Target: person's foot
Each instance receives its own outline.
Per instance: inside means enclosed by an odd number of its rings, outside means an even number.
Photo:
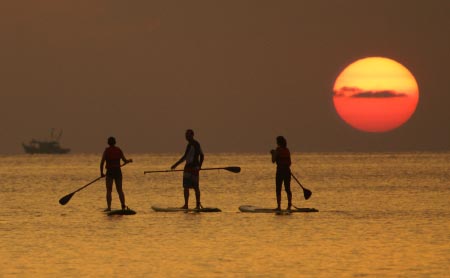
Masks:
[[[292,211],[291,210],[292,205],[290,203],[287,208],[288,211]]]
[[[275,211],[281,211],[281,207],[278,207],[273,210]]]
[[[200,204],[202,203],[197,203],[196,208],[194,208],[198,210],[203,208],[204,207]]]
[[[182,209],[188,209],[188,205],[184,204],[186,205],[184,205],[181,207],[179,208]]]
[[[106,212],[112,211],[111,210],[111,208],[107,208],[103,211]]]

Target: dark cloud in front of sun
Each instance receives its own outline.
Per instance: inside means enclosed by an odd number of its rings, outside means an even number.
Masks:
[[[337,97],[341,97],[362,98],[387,98],[402,97],[406,97],[407,95],[405,93],[397,92],[393,90],[371,91],[363,90],[359,88],[355,87],[342,87],[341,89],[334,91],[334,96]]]
[[[334,96],[336,97],[340,97],[351,96],[355,94],[357,94],[363,91],[362,89],[355,87],[351,87],[345,86],[339,89],[334,91]]]
[[[351,96],[353,98],[388,98],[401,97],[405,97],[408,96],[404,93],[400,93],[393,91],[387,90],[383,90],[385,91],[367,91],[358,93]]]

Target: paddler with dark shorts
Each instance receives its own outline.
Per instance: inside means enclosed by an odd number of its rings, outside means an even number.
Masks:
[[[171,169],[174,170],[178,165],[184,161],[186,161],[183,173],[183,180],[184,196],[185,204],[180,208],[188,209],[189,197],[189,191],[192,187],[195,191],[196,203],[196,209],[202,209],[200,198],[199,179],[199,173],[204,159],[204,155],[201,148],[200,143],[194,139],[194,131],[191,129],[187,129],[185,135],[185,137],[188,142],[184,155],[174,164],[172,165]]]
[[[132,162],[132,159],[126,159],[121,149],[115,146],[116,142],[115,137],[109,137],[107,141],[109,146],[104,151],[101,161],[100,165],[100,169],[101,177],[106,177],[106,193],[107,209],[104,211],[111,211],[112,194],[112,190],[113,182],[115,182],[117,192],[119,196],[120,201],[122,210],[125,210],[127,207],[125,203],[125,196],[122,187],[122,179],[121,164],[120,166],[121,159],[125,164]],[[106,176],[104,173],[104,167],[106,161]]]
[[[276,149],[270,151],[272,156],[272,162],[277,164],[276,177],[276,192],[277,206],[276,210],[281,210],[281,195],[282,185],[284,182],[284,187],[287,194],[288,203],[287,210],[291,210],[292,204],[292,195],[290,187],[291,177],[291,172],[290,168],[291,162],[290,152],[287,147],[287,143],[286,139],[282,136],[278,136],[276,139],[277,145]]]

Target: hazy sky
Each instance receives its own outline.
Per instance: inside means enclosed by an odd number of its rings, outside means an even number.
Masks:
[[[64,130],[61,144],[75,152],[102,152],[108,136],[115,135],[119,144],[126,152],[182,152],[185,145],[184,134],[185,128],[193,128],[205,152],[265,152],[274,147],[277,134],[286,136],[291,151],[341,151],[450,150],[450,0],[386,0],[366,1],[362,0],[230,1],[191,1],[107,0],[103,1],[16,0],[0,2],[0,105],[1,141],[0,154],[22,153],[21,143],[34,138],[46,138],[53,126]],[[384,56],[400,62],[414,74],[419,85],[419,102],[416,112],[406,124],[396,130],[381,134],[366,133],[353,129],[340,119],[332,105],[333,84],[340,71],[353,61],[368,56]]]

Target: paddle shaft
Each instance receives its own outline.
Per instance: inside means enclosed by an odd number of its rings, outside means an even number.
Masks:
[[[302,188],[304,195],[305,200],[307,200],[311,197],[312,193],[311,190],[304,188],[302,184],[300,182],[291,171],[291,175],[300,186]]]
[[[292,172],[291,175],[294,179],[300,186],[302,189],[305,189],[300,182],[295,176]]]
[[[202,168],[198,170],[223,170],[221,169],[229,171],[236,173],[240,172],[240,167],[233,166],[229,167],[225,167],[207,168]],[[154,171],[144,171],[144,174],[153,173],[171,172],[176,172],[183,171],[185,170],[158,170]]]
[[[101,176],[97,178],[87,184],[82,187],[81,187],[73,192],[69,194],[73,194],[83,189],[97,181],[103,178],[102,176]]]
[[[60,204],[63,205],[67,204],[75,193],[83,189],[99,180],[103,178],[105,176],[100,176],[87,184],[68,194],[61,198],[59,201]],[[120,166],[121,167],[122,167],[126,165],[128,163],[125,163]]]
[[[95,182],[99,180],[104,177],[102,177],[102,176],[95,179],[87,184],[72,192],[66,195],[59,200],[59,203],[62,205],[64,205],[68,203],[75,193],[85,188]]]

